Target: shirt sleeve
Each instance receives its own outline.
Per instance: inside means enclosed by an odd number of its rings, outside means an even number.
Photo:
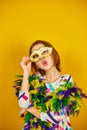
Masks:
[[[29,92],[28,91],[24,92],[20,90],[19,93],[18,102],[20,107],[23,108],[29,108],[31,104],[31,102],[29,102]]]
[[[46,113],[42,112],[40,113],[40,117],[42,121],[50,122],[54,124],[59,124],[59,122],[61,122],[63,120],[67,120],[68,119],[69,121],[69,118],[67,114],[65,114],[67,113],[62,111],[58,112],[54,113],[55,112],[50,111]]]
[[[62,81],[59,83],[63,85],[65,84],[65,81],[67,81],[71,83],[72,84],[74,84],[72,76],[68,74],[64,74],[61,78],[62,78]]]

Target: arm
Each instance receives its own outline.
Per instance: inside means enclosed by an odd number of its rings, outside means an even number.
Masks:
[[[69,118],[66,113],[67,112],[62,111],[62,110],[59,112],[54,113],[54,112],[51,111],[47,112],[41,112],[41,113],[38,111],[39,110],[33,107],[31,107],[25,110],[31,113],[36,117],[42,120],[43,121],[49,122],[55,124],[59,124],[60,121],[64,119],[67,120],[65,119]]]
[[[29,57],[23,57],[21,63],[20,64],[23,70],[23,79],[21,87],[21,91],[26,92],[28,91],[28,78],[30,74],[31,68],[31,62],[28,62],[26,65],[26,61],[29,61]]]
[[[37,108],[33,107],[31,107],[26,110],[31,113],[36,117],[40,119],[40,113]]]
[[[21,63],[20,64],[23,70],[23,78],[22,83],[19,94],[18,102],[20,107],[24,108],[28,108],[30,104],[29,102],[29,98],[28,85],[28,78],[30,74],[31,68],[31,62],[29,62],[29,57],[23,57]],[[26,62],[26,61],[28,61],[27,65]]]
[[[40,119],[40,114],[38,110],[39,109],[33,108],[35,107],[32,107],[28,108],[21,108],[20,111],[20,115],[21,117],[25,115],[24,114],[25,112],[29,112],[36,117]]]

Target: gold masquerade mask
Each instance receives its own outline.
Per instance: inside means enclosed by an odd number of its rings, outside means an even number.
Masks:
[[[42,58],[49,57],[47,56],[51,55],[52,51],[52,48],[50,47],[41,47],[40,49],[33,51],[31,55],[30,56],[30,60],[33,62],[37,62],[38,61]]]

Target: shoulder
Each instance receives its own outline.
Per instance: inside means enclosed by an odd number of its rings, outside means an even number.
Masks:
[[[61,78],[62,78],[63,81],[73,82],[73,79],[71,74],[62,74]]]

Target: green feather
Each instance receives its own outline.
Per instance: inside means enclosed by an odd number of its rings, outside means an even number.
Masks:
[[[77,93],[75,94],[75,98],[80,99],[81,99],[81,95]]]
[[[71,98],[67,97],[64,97],[66,98],[63,98],[62,102],[64,106],[68,107],[66,106],[68,106],[70,101],[68,100]]]
[[[31,121],[29,120],[34,116],[30,113],[28,112],[25,114],[24,121],[25,122]]]
[[[23,75],[15,75],[16,78],[23,78]]]

